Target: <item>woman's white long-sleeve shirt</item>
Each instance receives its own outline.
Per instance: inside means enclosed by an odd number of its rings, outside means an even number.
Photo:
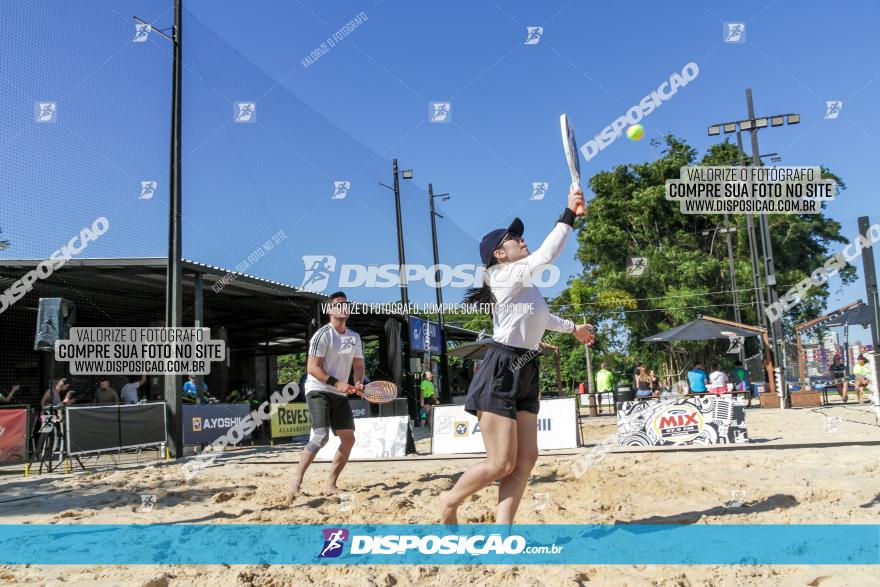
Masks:
[[[533,285],[533,281],[545,268],[559,257],[572,230],[573,215],[568,209],[538,249],[525,258],[515,262],[500,263],[487,269],[488,281],[495,299],[493,318],[493,340],[509,346],[530,349],[537,348],[547,329],[571,334],[575,328],[573,321],[553,315],[538,288]]]

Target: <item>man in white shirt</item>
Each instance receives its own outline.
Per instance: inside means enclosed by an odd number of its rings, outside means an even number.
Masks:
[[[138,403],[138,391],[141,386],[146,383],[146,375],[142,375],[139,380],[132,377],[129,378],[129,382],[122,387],[120,391],[120,396],[123,404],[134,404]]]
[[[340,445],[333,459],[323,493],[328,494],[338,491],[336,483],[355,443],[353,415],[346,395],[351,391],[348,381],[353,368],[355,390],[362,390],[365,371],[363,349],[359,335],[345,326],[350,312],[346,295],[340,291],[330,295],[330,322],[315,332],[310,341],[307,366],[308,375],[305,382],[306,400],[309,407],[313,435],[301,455],[298,469],[291,488],[293,493],[298,493],[305,473],[319,451],[328,442],[331,429],[340,440]]]

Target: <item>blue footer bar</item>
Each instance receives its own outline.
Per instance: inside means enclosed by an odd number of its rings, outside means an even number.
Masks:
[[[880,565],[880,525],[531,525],[352,525],[338,526],[298,525],[170,524],[143,525],[0,525],[0,564],[479,564],[606,564],[669,564]]]

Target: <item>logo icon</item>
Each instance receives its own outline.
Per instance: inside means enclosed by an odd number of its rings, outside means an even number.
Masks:
[[[151,25],[144,23],[135,23],[135,35],[132,41],[138,43],[146,41],[150,32],[152,31]]]
[[[733,44],[738,43],[745,43],[746,34],[745,36],[746,26],[744,22],[724,22],[724,33],[723,40],[724,42]]]
[[[827,119],[837,119],[842,109],[843,105],[842,101],[826,101],[826,112],[824,118]]]
[[[729,502],[724,507],[730,509],[739,508],[743,507],[744,499],[745,501],[746,491],[745,490],[737,489],[731,489],[730,492],[731,498]]]
[[[57,113],[57,106],[55,102],[50,102],[35,102],[35,120],[39,123],[53,123],[56,121]]]
[[[529,26],[531,27],[527,27],[527,38],[524,44],[529,45],[534,45],[538,44],[543,33],[544,28],[539,26],[533,27]]]
[[[744,336],[733,336],[729,338],[729,347],[726,354],[739,354],[743,347],[744,341]]]
[[[545,492],[542,492],[533,494],[534,504],[534,511],[540,511],[545,509],[549,501],[549,494]]]
[[[836,434],[842,432],[843,428],[843,420],[841,416],[832,416],[825,419],[825,433]]]
[[[140,194],[139,199],[151,199],[154,195],[157,188],[157,181],[141,181],[141,190]]]
[[[156,503],[156,494],[141,494],[140,496],[142,501],[141,505],[137,507],[135,511],[138,513],[147,513],[152,511]]]
[[[305,269],[305,274],[300,289],[315,292],[320,292],[325,290],[328,286],[331,273],[335,270],[336,264],[336,257],[329,255],[304,255],[302,258]]]
[[[654,416],[652,423],[653,429],[657,436],[664,440],[674,443],[689,442],[697,438],[703,430],[704,424],[703,416],[697,408],[687,405],[679,406],[673,405]]]
[[[351,181],[334,181],[334,192],[331,199],[345,199],[347,196],[351,186]]]
[[[354,503],[356,498],[354,494],[345,493],[339,495],[339,501],[338,512],[348,512],[352,511]]]
[[[452,115],[451,110],[451,102],[431,102],[429,105],[429,120],[433,123],[447,123],[451,122]]]
[[[628,277],[641,277],[647,268],[648,262],[647,257],[627,257],[626,272]]]
[[[532,200],[543,200],[545,196],[549,189],[549,182],[532,182],[532,194],[530,198]]]
[[[202,430],[202,418],[200,417],[193,417],[192,420],[192,431],[195,432],[201,432]]]
[[[340,528],[327,528],[322,529],[323,537],[323,548],[318,558],[333,558],[338,557],[342,553],[344,544],[349,536],[349,530]]]
[[[469,427],[467,421],[456,421],[453,426],[454,432],[454,437],[458,438],[465,437],[469,436]]]
[[[234,102],[234,123],[252,123],[256,121],[256,104],[253,102]]]

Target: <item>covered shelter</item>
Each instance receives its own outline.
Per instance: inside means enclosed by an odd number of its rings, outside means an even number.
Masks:
[[[189,260],[183,260],[183,325],[209,327],[213,337],[227,342],[228,361],[214,365],[208,377],[209,389],[222,397],[229,390],[252,386],[258,399],[267,397],[278,383],[276,356],[306,352],[311,335],[327,320],[320,305],[329,301],[326,295],[303,290],[291,285]],[[22,384],[21,400],[37,405],[50,380],[64,375],[64,364],[55,364],[51,352],[34,351],[35,332],[40,298],[64,298],[76,304],[76,326],[165,326],[167,259],[163,258],[116,258],[70,259],[47,279],[36,279],[33,289],[0,313],[0,335],[3,341],[3,359],[0,363],[0,385]],[[364,342],[379,341],[379,367],[384,377],[401,376],[405,369],[402,358],[408,330],[403,314],[352,313],[349,325],[360,333]],[[0,260],[0,291],[5,291],[25,274],[39,265],[44,259]],[[473,341],[477,333],[450,325],[443,333],[447,341]],[[71,381],[74,387],[85,390],[95,385],[94,377],[80,377],[80,381]],[[161,393],[161,382],[157,376],[149,384]]]
[[[776,394],[776,387],[774,377],[774,361],[766,329],[764,328],[707,316],[699,316],[698,318],[660,333],[643,338],[642,342],[662,342],[708,340],[722,340],[740,336],[745,337],[760,337],[763,343],[763,362],[768,376],[768,384],[771,394]]]
[[[821,347],[822,343],[820,331],[838,328],[843,329],[843,347],[845,351],[843,355],[844,364],[848,371],[853,366],[849,350],[849,327],[854,325],[869,328],[871,319],[869,306],[860,299],[853,303],[844,306],[817,318],[800,324],[795,327],[797,351],[799,359],[799,379],[802,384],[806,384],[808,380],[807,364],[803,341],[803,337],[815,334],[820,338],[819,342]],[[834,346],[839,350],[839,340]]]

